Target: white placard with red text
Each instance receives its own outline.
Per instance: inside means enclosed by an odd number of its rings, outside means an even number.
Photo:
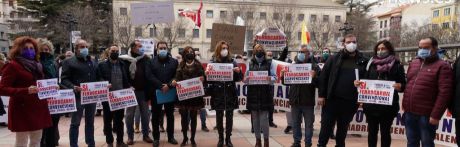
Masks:
[[[177,87],[176,85],[178,99],[181,101],[197,97],[203,96],[205,95],[204,90],[203,84],[199,77],[198,78],[194,78],[177,82]]]
[[[108,95],[109,91],[108,86],[109,85],[108,81],[102,81],[104,82],[99,82],[81,83],[82,92],[81,90],[81,104],[90,104],[100,102],[108,101]]]
[[[249,85],[265,85],[270,84],[270,78],[268,74],[268,71],[249,71],[248,82]]]
[[[136,97],[134,92],[133,89],[129,88],[128,89],[124,89],[110,92],[109,97],[109,101],[110,110],[113,111],[122,109],[130,107],[137,106],[138,105]]]
[[[38,94],[39,99],[45,99],[59,96],[59,87],[57,78],[55,78],[53,79],[37,80],[37,84]]]
[[[292,64],[286,67],[285,68],[284,79],[284,83],[287,84],[309,84],[312,82],[312,78],[310,74],[310,73],[312,69],[312,65],[309,63],[305,64]]]
[[[65,90],[59,90],[59,96],[47,99],[48,105],[49,110],[50,114],[59,114],[64,113],[75,112],[77,111],[76,104],[75,94],[72,89],[69,89]]]
[[[208,63],[208,67],[209,71],[207,74],[207,81],[233,81],[233,64],[221,63]]]
[[[391,105],[393,104],[393,100],[394,90],[393,86],[395,83],[394,81],[390,81],[372,80],[361,80],[361,82],[363,82],[360,86],[358,90],[359,91],[358,98],[358,102],[365,103],[376,104],[387,105]]]

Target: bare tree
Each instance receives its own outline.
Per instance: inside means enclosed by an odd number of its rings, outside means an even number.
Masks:
[[[192,26],[187,18],[183,17],[179,17],[172,23],[164,23],[156,25],[158,33],[157,34],[156,38],[157,40],[166,41],[168,44],[170,49],[187,44],[190,44],[192,40],[192,35],[191,33],[187,33],[186,30],[191,30]]]
[[[256,16],[255,12],[257,9],[256,3],[247,3],[245,4],[241,4],[230,6],[228,11],[222,12],[221,17],[219,21],[218,22],[222,23],[231,24],[235,24],[236,22],[237,17],[241,17],[244,21],[244,26],[246,26],[246,38],[245,38],[248,45],[253,45],[253,41],[255,34],[264,29],[263,21],[258,17],[254,17]],[[223,14],[224,16],[223,18],[222,16]]]
[[[460,41],[460,38],[458,38],[459,33],[458,30],[450,28],[442,28],[436,25],[428,24],[422,24],[420,25],[413,21],[410,25],[408,24],[403,25],[401,35],[401,46],[404,47],[417,46],[419,41],[420,40],[427,37],[433,37],[438,39],[440,44],[451,44],[456,43]]]
[[[131,23],[131,18],[127,15],[121,15],[118,13],[114,13],[113,26],[113,31],[114,41],[118,44],[120,44],[122,48],[127,49],[130,43],[134,41],[135,39],[135,34],[131,32],[134,28],[134,27]]]
[[[299,32],[301,22],[300,22],[295,19],[296,13],[297,15],[300,11],[296,8],[290,7],[287,5],[283,6],[274,6],[273,9],[273,13],[269,15],[267,26],[270,27],[275,27],[279,29],[285,33],[288,41],[288,46],[290,47],[294,47],[295,45],[299,45],[297,41],[291,41],[294,40],[296,34],[298,34],[294,32]]]
[[[341,25],[339,22],[335,22],[322,20],[318,20],[314,21],[311,21],[308,26],[309,31],[312,39],[311,41],[312,43],[312,47],[319,50],[326,48],[324,47],[332,46],[335,44],[335,40],[333,40],[340,36],[339,35],[339,29]]]

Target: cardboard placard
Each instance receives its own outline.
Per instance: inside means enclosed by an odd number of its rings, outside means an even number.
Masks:
[[[245,35],[246,28],[245,26],[241,26],[225,24],[213,23],[212,29],[211,46],[210,48],[214,53],[216,45],[219,41],[224,41],[228,43],[230,47],[229,48],[230,53],[235,54],[240,54],[242,55],[244,51]]]

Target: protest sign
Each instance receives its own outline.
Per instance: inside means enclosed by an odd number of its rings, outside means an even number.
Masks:
[[[359,91],[358,98],[358,102],[374,104],[388,105],[392,105],[393,104],[393,100],[394,90],[393,86],[395,83],[394,81],[390,81],[372,80],[361,80],[361,82],[363,82],[360,86],[358,90]]]
[[[72,39],[72,43],[77,43],[75,42],[79,39],[81,39],[81,31],[71,31]]]
[[[102,81],[104,82],[99,82],[81,83],[80,85],[82,89],[81,94],[81,104],[88,104],[100,102],[108,101],[108,95],[109,91],[108,86],[109,85],[108,81]]]
[[[284,74],[284,80],[285,84],[307,84],[311,83],[312,79],[310,73],[312,69],[312,65],[309,63],[307,64],[292,64],[290,65],[285,68],[286,72]]]
[[[249,71],[248,82],[249,85],[266,85],[270,83],[270,77],[268,75],[268,71]]]
[[[59,114],[64,113],[75,112],[77,111],[76,104],[75,94],[72,89],[67,89],[65,90],[59,90],[59,96],[54,97],[49,99],[47,99],[48,106],[50,114]]]
[[[216,44],[220,41],[225,41],[229,44],[230,48],[230,52],[234,54],[238,54],[242,55],[244,53],[244,49],[245,37],[246,28],[245,26],[241,26],[226,24],[213,23],[212,29],[211,42],[211,48],[210,46],[211,51],[215,51]]]
[[[274,83],[281,83],[281,71],[286,68],[286,67],[290,65],[290,63],[280,61],[276,60],[272,60],[272,62],[270,70],[271,75],[276,75],[276,82]]]
[[[59,96],[58,89],[59,91],[59,87],[57,78],[55,78],[53,79],[37,80],[37,84],[38,94],[39,99],[45,99]]]
[[[207,74],[207,81],[233,81],[233,64],[219,63],[208,63],[207,67],[208,66],[210,70]]]
[[[122,109],[138,105],[138,103],[134,92],[133,89],[130,88],[126,89],[118,90],[110,92],[109,97],[109,106],[111,111],[119,110]]]
[[[197,78],[195,78],[181,81],[177,82],[177,87],[176,85],[177,90],[177,94],[179,101],[181,101],[197,97],[203,96],[205,95],[204,90],[203,84],[199,77]]]
[[[266,50],[281,50],[286,47],[287,43],[286,41],[287,37],[286,36],[280,29],[276,28],[265,28],[260,32],[256,34],[256,39],[258,44],[261,44],[264,48]]]
[[[174,22],[175,14],[173,8],[173,2],[171,1],[164,1],[164,2],[142,3],[132,3],[130,8],[131,10],[131,23],[135,25],[141,25],[159,23],[170,23]]]
[[[152,39],[138,39],[141,44],[142,44],[142,48],[141,48],[143,53],[147,55],[152,55],[154,54],[155,46],[155,41]]]

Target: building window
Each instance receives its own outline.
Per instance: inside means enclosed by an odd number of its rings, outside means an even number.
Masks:
[[[323,33],[322,36],[322,40],[323,42],[327,42],[329,39],[329,34],[327,33]]]
[[[119,33],[123,36],[127,36],[128,35],[128,31],[127,27],[122,27],[119,29]]]
[[[254,36],[253,37],[254,33],[253,32],[255,31],[252,30],[247,30],[248,38],[248,39],[252,41],[252,40]]]
[[[212,34],[212,29],[207,29],[206,32],[206,38],[211,38]]]
[[[380,21],[380,28],[383,28],[383,21]]]
[[[323,15],[323,22],[329,22],[329,15]]]
[[[253,12],[246,12],[246,19],[253,19]]]
[[[298,40],[300,41],[302,37],[302,32],[298,32],[297,35]]]
[[[266,12],[260,12],[260,18],[261,20],[265,20],[266,18],[266,14],[267,16]]]
[[[315,32],[311,32],[310,34],[311,40],[312,41],[316,40],[316,33]]]
[[[163,33],[164,31],[164,35],[162,36],[167,37],[169,37],[167,38],[171,37],[172,33],[171,35],[171,28],[164,28]]]
[[[439,10],[435,10],[434,12],[433,10],[433,17],[439,17]]]
[[[9,5],[10,7],[14,7],[14,0],[9,0]]]
[[[227,17],[227,11],[220,11],[220,18],[224,18],[223,19]]]
[[[303,14],[298,14],[298,21],[304,21],[304,19],[305,15]]]
[[[341,16],[340,15],[336,15],[335,18],[335,22],[341,22]]]
[[[438,27],[438,24],[432,24],[432,29],[438,29],[439,25]]]
[[[280,13],[274,13],[273,15],[273,19],[276,20],[278,20],[280,17]]]
[[[379,39],[383,38],[382,34],[383,36],[383,32],[381,31],[379,31]]]
[[[10,12],[10,18],[15,18],[15,12]]]
[[[156,29],[154,28],[150,28],[149,33],[150,38],[151,37],[155,37],[156,35]]]
[[[120,14],[121,15],[127,15],[127,8],[123,7],[121,7],[119,8]]]
[[[24,18],[24,13],[22,12],[18,12],[18,18]]]
[[[384,28],[387,28],[387,20],[385,20],[384,23]]]
[[[445,8],[444,11],[444,16],[449,16],[450,14],[450,8]]]
[[[383,38],[387,37],[387,31],[385,31],[387,30],[383,31]]]
[[[4,32],[0,32],[0,38],[3,39],[4,37]]]
[[[236,18],[239,16],[240,16],[240,11],[236,11],[234,12],[233,13],[233,17]]]
[[[138,27],[136,28],[135,29],[135,37],[142,37],[142,28]]]
[[[193,38],[199,38],[199,29],[193,29]]]
[[[207,10],[206,13],[206,17],[209,18],[213,18],[213,10]]]
[[[314,14],[310,16],[310,22],[316,22],[317,17],[318,16]]]
[[[292,19],[292,14],[286,14],[285,19],[286,20],[291,21]]]
[[[181,38],[185,38],[186,31],[184,30],[186,29],[178,29],[178,33],[179,33],[178,37]]]
[[[451,27],[449,27],[449,22],[445,22],[443,23],[442,24],[442,29],[446,29]]]

